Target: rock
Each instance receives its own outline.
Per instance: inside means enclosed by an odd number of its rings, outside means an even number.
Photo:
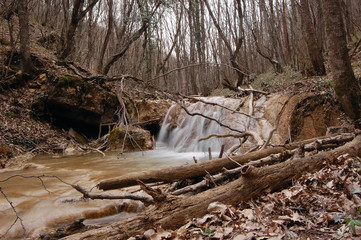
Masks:
[[[73,129],[71,127],[68,132],[68,135],[77,142],[81,144],[86,144],[87,142],[86,138],[84,137]]]
[[[146,99],[148,100],[136,100],[131,102],[127,104],[127,108],[129,115],[129,119],[131,123],[137,123],[137,126],[140,126],[150,131],[152,135],[156,135],[159,130],[162,123],[169,108],[173,104],[168,100],[152,100]]]
[[[124,138],[125,134],[126,136],[127,128],[124,124],[119,127],[117,127],[112,130],[109,136],[108,143],[108,150],[114,150],[121,151],[123,147],[123,140],[125,139],[125,142],[123,151],[127,152],[128,151],[132,151],[149,150],[153,149],[153,144],[151,139],[151,135],[149,131],[144,129],[132,126],[128,126],[128,133],[131,137],[131,141],[128,135]]]
[[[118,105],[118,101],[116,95],[107,91],[95,84],[83,80],[77,77],[68,75],[65,75],[58,79],[55,85],[48,90],[48,97],[45,97],[34,102],[33,107],[34,113],[39,115],[41,117],[46,116],[57,126],[66,129],[72,128],[79,132],[84,134],[90,138],[98,135],[100,123],[105,123],[114,122],[114,114]]]

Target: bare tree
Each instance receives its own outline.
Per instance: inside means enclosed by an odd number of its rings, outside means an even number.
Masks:
[[[111,34],[112,32],[114,19],[113,14],[113,0],[107,0],[108,8],[108,23],[106,36],[105,36],[99,59],[97,69],[98,72],[101,72],[103,67],[103,62],[106,50],[108,46],[110,39]]]
[[[314,75],[318,76],[325,75],[326,71],[325,69],[322,48],[320,48],[317,42],[315,30],[313,26],[312,18],[309,7],[309,0],[300,0],[300,13],[302,21],[302,25],[303,35],[307,46],[308,54],[311,64],[311,69],[306,72],[310,75]]]
[[[224,32],[218,22],[207,0],[203,0],[208,10],[210,16],[212,20],[218,31],[218,33],[220,37],[223,41],[230,55],[230,61],[232,65],[236,70],[238,78],[237,85],[238,86],[242,85],[244,82],[244,75],[239,65],[236,61],[236,58],[239,53],[241,47],[243,42],[243,40],[240,36],[236,41],[236,47],[234,51],[232,49],[231,43],[224,33]],[[239,0],[236,0],[237,3],[236,7],[239,15],[240,23],[243,25],[243,17],[242,8]],[[243,28],[243,26],[239,27]]]
[[[87,7],[83,10],[83,7],[85,0],[75,0],[73,6],[72,14],[70,24],[67,30],[66,39],[62,42],[64,42],[64,46],[62,48],[61,55],[61,59],[66,59],[70,54],[73,48],[74,44],[74,39],[75,33],[79,23],[86,15],[97,3],[100,0],[92,0]]]
[[[30,53],[30,41],[29,26],[29,22],[28,1],[26,0],[18,0],[18,7],[19,23],[20,45],[20,50],[21,66],[23,73],[29,73],[36,69],[35,68],[32,61]]]
[[[323,14],[325,19],[327,43],[328,47],[330,68],[333,76],[333,83],[337,98],[346,114],[351,118],[358,121],[359,128],[361,124],[360,120],[361,114],[361,89],[355,77],[352,69],[347,47],[346,36],[344,24],[341,11],[340,1],[336,0],[322,0]]]
[[[129,48],[135,41],[141,37],[148,27],[151,19],[161,4],[163,2],[159,1],[156,1],[155,6],[149,11],[149,15],[145,16],[142,16],[141,25],[139,29],[131,35],[118,52],[107,60],[105,65],[102,71],[103,74],[108,74],[108,73],[110,69],[114,64],[116,62],[123,56],[125,55]],[[140,7],[142,6],[140,2],[137,3]],[[124,25],[124,30],[125,32],[126,25]]]

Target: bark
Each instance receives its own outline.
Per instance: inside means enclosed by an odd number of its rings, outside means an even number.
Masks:
[[[61,59],[65,59],[69,56],[73,49],[74,45],[74,41],[75,33],[79,23],[92,8],[96,5],[99,0],[94,0],[90,2],[86,9],[82,10],[82,5],[84,4],[84,0],[75,0],[74,3],[71,20],[70,25],[68,28],[65,41],[64,40],[65,44],[63,47],[61,55]]]
[[[29,23],[28,1],[26,0],[19,0],[18,3],[19,26],[20,44],[20,50],[21,64],[22,72],[25,73],[31,73],[35,68],[31,59],[30,50],[30,44]]]
[[[140,38],[147,29],[149,25],[150,20],[153,16],[161,4],[161,1],[159,1],[154,8],[150,14],[150,15],[143,19],[141,27],[135,32],[131,35],[129,39],[120,50],[119,52],[109,58],[104,67],[102,71],[102,74],[107,75],[109,72],[111,68],[120,58],[124,56],[130,47],[134,42]],[[125,19],[121,29],[118,34],[117,32],[118,37],[123,37],[126,28],[126,24],[128,21],[128,19]],[[128,10],[127,14],[131,15],[130,14],[133,8],[133,2],[132,2]]]
[[[347,47],[346,35],[341,11],[340,0],[322,0],[323,10],[323,15],[325,19],[326,34],[329,56],[330,67],[333,77],[333,84],[337,98],[346,114],[352,119],[357,120],[361,118],[361,90],[352,69]],[[360,121],[358,121],[359,128],[361,124]]]
[[[214,24],[217,30],[220,37],[223,41],[230,55],[230,61],[232,65],[235,69],[240,71],[236,71],[238,79],[236,85],[237,87],[243,84],[244,82],[244,74],[243,74],[239,65],[236,61],[236,58],[240,51],[243,41],[242,37],[241,39],[240,37],[236,43],[236,48],[234,52],[232,49],[231,44],[228,40],[217,20],[213,13],[213,12],[207,0],[204,0],[205,5]],[[240,22],[243,23],[243,15],[240,3],[241,2],[237,1],[237,9],[239,16]],[[232,86],[230,86],[231,90]]]
[[[312,71],[306,71],[312,76],[321,76],[326,74],[325,66],[324,65],[324,61],[322,53],[322,49],[320,49],[317,42],[315,30],[313,26],[312,19],[309,7],[309,3],[308,0],[301,0],[300,5],[300,10],[301,14],[303,35],[306,42],[308,51],[308,55],[309,55],[312,67]]]
[[[313,172],[319,170],[328,162],[341,155],[348,153],[350,157],[355,156],[361,156],[361,136],[359,135],[353,141],[331,151],[322,152],[312,156],[285,162],[261,168],[249,168],[244,175],[236,180],[225,185],[214,188],[193,196],[183,198],[168,196],[166,200],[162,202],[139,215],[124,221],[114,223],[108,226],[67,237],[63,239],[90,239],[96,236],[101,236],[108,239],[125,239],[140,234],[149,229],[160,225],[165,229],[176,229],[183,225],[193,218],[202,216],[206,214],[209,204],[216,201],[228,204],[235,205],[266,193],[278,191],[287,186],[307,172]]]
[[[103,67],[103,62],[106,50],[108,46],[109,40],[110,42],[110,37],[112,32],[114,19],[113,14],[113,0],[109,0],[107,1],[108,5],[108,26],[107,31],[103,44],[101,51],[100,56],[98,63],[97,70],[100,73]]]

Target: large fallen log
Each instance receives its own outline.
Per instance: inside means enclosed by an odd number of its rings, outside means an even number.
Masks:
[[[262,194],[277,191],[287,186],[307,172],[313,172],[321,169],[326,162],[330,162],[339,156],[347,153],[350,157],[355,156],[361,156],[361,135],[358,135],[354,140],[342,146],[330,151],[321,152],[315,155],[260,168],[252,168],[244,175],[238,179],[225,185],[217,187],[195,195],[181,198],[168,195],[165,201],[159,203],[155,206],[132,218],[119,222],[114,223],[104,227],[66,237],[65,239],[92,239],[96,236],[106,239],[125,239],[135,235],[140,234],[149,229],[159,225],[165,229],[174,229],[180,227],[193,218],[202,216],[207,213],[207,208],[210,203],[217,201],[235,205],[243,201],[249,200]]]
[[[210,174],[214,174],[221,171],[222,167],[229,168],[234,168],[238,166],[237,164],[231,161],[227,158],[222,158],[210,161],[194,164],[175,167],[167,168],[159,170],[144,171],[127,174],[118,178],[106,180],[99,183],[97,187],[102,190],[108,190],[122,188],[131,186],[138,185],[137,179],[145,183],[163,182],[168,182],[203,176],[209,172]],[[257,152],[254,152],[246,155],[236,156],[232,157],[233,160],[241,164],[247,163],[248,161],[257,160],[264,157],[274,154],[279,153],[287,149],[283,147],[276,147]]]
[[[231,157],[236,162],[230,161],[227,157],[205,162],[194,164],[157,170],[143,171],[124,175],[118,178],[106,180],[99,183],[97,187],[102,190],[108,190],[121,188],[138,185],[137,179],[145,183],[165,182],[169,182],[205,176],[207,173],[214,174],[220,172],[224,167],[229,169],[238,167],[237,163],[243,164],[266,157],[272,154],[282,153],[287,150],[294,149],[307,144],[317,141],[322,141],[322,138],[318,139],[311,139],[296,143],[289,144],[282,147],[269,148],[239,156]],[[354,138],[354,134],[342,134],[344,135],[322,137],[324,140],[331,139],[339,143],[350,141]]]

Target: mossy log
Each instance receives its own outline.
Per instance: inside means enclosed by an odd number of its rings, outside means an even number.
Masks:
[[[207,208],[210,203],[217,201],[234,205],[249,200],[262,194],[277,191],[287,186],[307,172],[313,172],[321,169],[325,163],[347,153],[350,157],[355,156],[361,156],[361,135],[358,135],[354,140],[346,144],[331,151],[327,151],[321,152],[315,155],[260,168],[253,168],[236,180],[225,185],[208,190],[193,196],[180,198],[168,195],[166,199],[155,206],[132,218],[97,229],[69,236],[63,239],[93,239],[96,237],[110,239],[125,239],[140,234],[149,229],[159,225],[166,229],[176,229],[183,225],[193,218],[202,216],[207,213]]]

